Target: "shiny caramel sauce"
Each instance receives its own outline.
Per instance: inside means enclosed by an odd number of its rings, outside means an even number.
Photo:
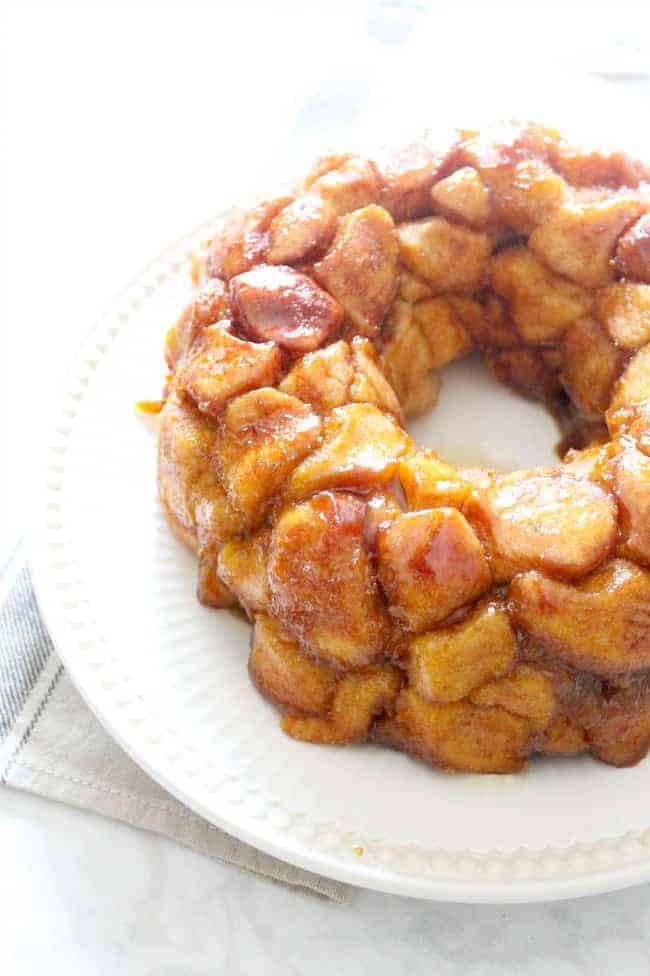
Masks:
[[[255,686],[281,710],[283,731],[303,741],[337,745],[373,738],[445,770],[517,773],[534,753],[557,756],[588,752],[613,765],[631,765],[647,754],[650,733],[650,169],[620,153],[581,151],[547,128],[510,123],[484,132],[461,131],[444,147],[423,142],[370,160],[346,153],[322,158],[294,192],[228,215],[193,264],[194,298],[168,333],[164,351],[170,372],[162,401],[138,403],[139,412],[160,417],[158,486],[172,529],[198,553],[200,601],[214,607],[242,606],[254,626],[249,671]],[[546,405],[561,430],[557,465],[505,474],[449,465],[432,450],[419,448],[403,429],[404,419],[435,407],[443,366],[474,351],[502,384]]]

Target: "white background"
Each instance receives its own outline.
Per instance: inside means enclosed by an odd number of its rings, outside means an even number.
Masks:
[[[390,87],[394,73],[408,74],[406,89],[433,111],[447,99],[446,86],[426,84],[428,62],[453,52],[459,71],[450,84],[481,85],[470,54],[477,44],[494,53],[494,71],[502,70],[504,50],[538,55],[546,49],[580,67],[597,70],[648,99],[648,20],[639,9],[590,7],[576,12],[553,4],[544,12],[519,7],[482,16],[470,7],[450,28],[416,13],[425,4],[255,4],[243,2],[206,7],[15,7],[8,12],[3,47],[8,67],[8,197],[3,229],[8,247],[6,311],[0,334],[0,554],[31,522],[41,432],[79,336],[126,281],[163,246],[223,206],[231,179],[241,188],[261,182],[278,161],[300,155],[323,134],[313,131],[314,118],[346,140],[357,124],[344,99],[356,77],[375,91]],[[4,791],[0,797],[0,972],[112,974],[294,973],[486,973],[647,973],[650,966],[650,891],[646,888],[566,905],[508,908],[436,906],[360,892],[351,907],[338,908],[245,876],[156,839],[46,802]]]

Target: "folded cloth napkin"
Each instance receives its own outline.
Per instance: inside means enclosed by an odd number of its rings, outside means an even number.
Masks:
[[[101,814],[168,837],[192,849],[266,877],[306,889],[341,903],[348,900],[349,887],[277,860],[232,837],[195,814],[163,790],[116,745],[79,696],[56,653],[37,606],[29,569],[19,548],[0,577],[0,784],[25,790]]]

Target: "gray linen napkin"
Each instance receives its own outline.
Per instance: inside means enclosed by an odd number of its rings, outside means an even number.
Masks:
[[[272,879],[303,888],[341,903],[348,900],[349,887],[284,863],[237,840],[190,811],[161,788],[116,745],[79,696],[56,653],[37,606],[29,570],[19,548],[0,577],[0,785],[19,788],[140,827],[168,837],[192,849]]]

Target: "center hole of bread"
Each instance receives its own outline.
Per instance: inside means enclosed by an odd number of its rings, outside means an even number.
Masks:
[[[437,405],[426,414],[412,418],[406,424],[408,431],[418,445],[434,449],[445,460],[460,467],[482,467],[505,471],[558,463],[555,447],[561,437],[557,424],[545,407],[540,403],[527,400],[500,384],[488,371],[477,354],[449,365],[442,372],[442,385]]]

